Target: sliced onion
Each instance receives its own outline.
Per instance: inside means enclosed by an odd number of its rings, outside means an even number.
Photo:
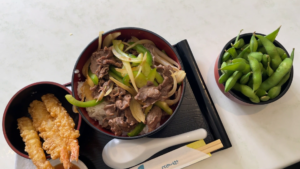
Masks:
[[[112,33],[113,40],[117,38],[117,37],[121,35],[121,32],[114,32],[116,33]]]
[[[101,48],[102,42],[102,34],[105,32],[101,31],[99,32],[98,45],[98,50],[102,49]]]
[[[79,113],[76,106],[73,105],[72,108],[73,112],[75,113]]]
[[[181,86],[180,86],[177,92],[176,97],[174,100],[167,100],[165,101],[168,105],[169,106],[176,104],[179,100],[180,98],[181,90]]]
[[[108,34],[103,41],[103,47],[106,47],[104,46],[108,47],[109,47],[109,46],[111,43],[113,38],[111,34]]]
[[[120,41],[113,41],[113,45],[112,50],[113,54],[118,58],[123,61],[130,62],[139,63],[143,60],[142,59],[141,57],[134,58],[130,58],[127,54],[120,50],[118,45],[122,42]]]
[[[133,96],[135,96],[137,94],[135,90],[125,85],[112,77],[109,77],[110,81],[111,80],[117,85],[127,91]]]
[[[115,70],[120,73],[121,73],[122,77],[124,77],[127,73],[126,69],[115,68]]]
[[[151,105],[147,107],[144,112],[145,116],[147,116],[147,115],[151,109],[152,109],[153,105]]]
[[[85,76],[83,77],[87,77],[89,66],[91,62],[91,58],[89,58],[84,65],[82,69],[82,74]]]
[[[123,44],[127,46],[129,46],[131,45],[127,43],[122,41]]]
[[[132,48],[138,44],[150,44],[155,45],[153,42],[147,39],[142,39],[144,40],[140,40],[129,46],[125,51],[125,52]]]
[[[175,74],[172,74],[173,82],[173,86],[172,90],[168,93],[167,98],[171,97],[176,91],[177,87],[177,83],[176,79]]]
[[[113,88],[113,84],[111,83],[109,88],[106,92],[104,96],[106,96],[110,94]]]
[[[109,47],[109,46],[112,42],[112,41],[118,37],[118,36],[122,34],[120,32],[116,32],[111,34],[110,34],[106,36],[103,42],[103,47],[106,47],[104,46],[108,47]]]
[[[130,102],[130,109],[134,118],[139,122],[141,122],[145,123],[145,115],[142,110],[142,107],[134,98],[133,96]]]
[[[179,70],[174,73],[176,78],[177,83],[181,83],[184,79],[186,75],[186,72],[182,70]]]
[[[81,90],[82,94],[81,99],[82,97],[82,100],[83,102],[85,97],[87,101],[93,100],[94,99],[92,95],[92,90],[91,92],[90,87],[88,83],[88,79],[86,79],[86,80],[83,84],[80,90]]]
[[[90,87],[94,87],[95,85],[91,78],[87,75],[86,79],[87,77],[87,81]]]
[[[125,68],[128,74],[130,79],[133,86],[136,91],[137,93],[138,91],[138,89],[136,85],[135,80],[131,67],[130,63],[125,61],[122,61]]]
[[[164,53],[160,50],[158,48],[154,47],[155,52],[163,59],[165,59],[165,60],[179,68],[180,68],[180,65],[175,61],[169,57]]]
[[[132,42],[136,42],[140,40],[134,36],[132,36],[131,39]]]
[[[97,99],[97,103],[100,99],[100,102],[103,98],[105,93],[105,90],[107,86],[105,86],[103,90],[101,92]]]
[[[152,49],[152,53],[155,54],[155,62],[161,63],[162,65],[167,66],[169,65],[173,68],[179,69],[177,68],[167,61],[159,56],[154,49],[153,51]]]

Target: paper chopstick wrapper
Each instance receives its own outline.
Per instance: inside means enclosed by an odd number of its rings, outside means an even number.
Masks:
[[[207,154],[197,150],[199,148],[206,145],[204,141],[205,140],[201,140],[197,141],[177,149],[158,157],[144,163],[138,165],[130,169],[180,169],[205,159],[211,156],[211,154]]]

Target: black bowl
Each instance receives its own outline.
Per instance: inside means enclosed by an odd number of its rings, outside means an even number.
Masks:
[[[251,102],[249,98],[245,96],[241,93],[236,91],[230,90],[229,92],[225,93],[224,90],[224,84],[219,84],[218,81],[219,78],[222,74],[220,70],[218,69],[221,67],[222,61],[222,56],[224,55],[225,51],[231,48],[231,43],[234,43],[236,37],[235,37],[232,39],[225,45],[216,61],[215,67],[214,69],[216,82],[219,88],[224,94],[226,96],[230,99],[238,103],[246,105],[261,105],[268,104],[274,102],[282,97],[288,90],[291,85],[293,78],[293,68],[292,66],[291,73],[289,80],[283,85],[280,93],[276,98],[266,101],[258,103],[255,103]],[[245,34],[241,34],[239,38],[243,38],[245,42],[245,44],[249,43],[252,35],[252,33],[247,33]],[[276,40],[274,41],[274,45],[283,49],[289,57],[291,57],[290,56],[286,49]],[[261,35],[265,36],[264,34],[256,33],[257,35]]]
[[[182,70],[183,66],[179,57],[179,56],[170,43],[169,43],[163,38],[155,33],[151,32],[151,31],[140,28],[128,27],[120,28],[109,31],[103,34],[102,41],[108,34],[116,32],[121,32],[121,35],[117,39],[123,40],[125,39],[129,39],[134,36],[140,39],[148,39],[154,42],[157,47],[161,50],[164,50],[170,58],[171,58],[181,65]],[[96,121],[89,116],[85,108],[77,108],[83,118],[91,127],[100,132],[106,135],[114,138],[125,139],[135,139],[151,135],[155,133],[165,127],[176,114],[179,107],[182,101],[182,97],[185,90],[184,85],[185,87],[184,81],[182,84],[182,91],[180,100],[177,104],[172,106],[173,114],[166,119],[166,120],[161,123],[160,127],[159,127],[153,131],[146,134],[132,137],[117,136],[109,130],[104,128]],[[72,93],[75,98],[79,100],[78,94],[77,92],[78,82],[86,80],[81,71],[82,68],[86,61],[91,57],[92,53],[96,51],[98,46],[98,36],[86,47],[80,55],[75,65],[73,70],[72,81]],[[80,70],[79,74],[77,70]]]
[[[22,141],[22,137],[20,136],[20,132],[17,128],[17,119],[25,116],[31,118],[30,114],[28,112],[28,108],[30,103],[34,100],[41,100],[41,96],[45,94],[50,93],[54,94],[59,100],[62,104],[62,105],[73,119],[75,124],[75,129],[79,130],[81,123],[81,118],[80,114],[76,113],[72,113],[72,105],[68,103],[64,96],[67,94],[71,94],[71,91],[64,86],[53,82],[38,82],[29,85],[23,88],[16,93],[10,100],[6,107],[4,114],[3,113],[2,125],[4,136],[7,142],[12,149],[18,154],[26,158],[29,158],[27,152],[24,151],[25,147],[25,143]],[[51,158],[48,155],[47,158]]]

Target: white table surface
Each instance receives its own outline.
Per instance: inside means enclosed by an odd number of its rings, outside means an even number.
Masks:
[[[300,1],[294,0],[284,1],[276,0],[264,0],[242,1],[238,0],[222,1],[215,0],[189,1],[159,1],[155,0],[149,1],[134,0],[120,1],[94,0],[85,1],[81,0],[65,1],[54,0],[48,1],[26,0],[0,0],[0,69],[1,75],[0,114],[2,115],[6,105],[11,97],[24,86],[37,81],[52,81],[60,83],[70,82],[73,67],[78,56],[88,43],[96,37],[99,31],[105,31],[120,27],[131,26],[145,28],[153,31],[164,37],[173,45],[183,39],[188,40],[201,72],[233,146],[228,149],[214,154],[211,158],[188,167],[190,169],[202,168],[209,169],[255,169],[281,168],[300,160],[300,120],[299,105],[300,84],[299,75],[300,63],[297,54],[300,49],[300,22],[299,13]],[[272,104],[265,106],[256,106],[248,107],[237,104],[227,99],[218,89],[213,76],[213,69],[216,58],[225,44],[243,28],[245,32],[253,32],[268,33],[275,30],[279,25],[283,25],[277,38],[290,52],[294,46],[296,50],[294,66],[295,75],[292,85],[287,93],[279,100]],[[14,168],[15,154],[6,143],[3,134],[0,134],[0,160],[1,168],[9,169]]]

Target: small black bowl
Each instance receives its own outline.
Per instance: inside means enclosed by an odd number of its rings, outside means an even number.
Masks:
[[[25,144],[23,141],[17,126],[17,119],[25,116],[31,118],[30,114],[28,112],[28,108],[30,103],[34,100],[41,100],[41,96],[48,93],[52,93],[57,97],[74,121],[76,130],[79,130],[81,123],[81,116],[77,113],[73,113],[72,106],[65,98],[65,94],[71,94],[71,91],[63,85],[57,83],[51,82],[39,82],[28,85],[21,89],[11,98],[6,107],[3,115],[2,124],[3,133],[6,140],[8,144],[16,153],[25,158],[29,158],[28,153],[24,151],[25,149]],[[46,158],[50,158],[49,154]]]
[[[251,102],[249,98],[245,96],[241,93],[236,91],[231,90],[228,92],[224,92],[225,85],[223,84],[219,84],[218,81],[219,77],[223,74],[222,73],[219,69],[221,67],[222,61],[222,56],[224,55],[225,51],[231,48],[231,43],[233,44],[235,41],[236,37],[232,39],[225,45],[216,61],[214,69],[215,79],[218,86],[221,91],[225,96],[234,101],[241,104],[248,105],[262,105],[271,103],[281,98],[288,90],[291,85],[293,78],[293,68],[292,66],[291,73],[289,80],[283,85],[280,93],[276,98],[268,100],[269,101],[262,101],[259,103],[255,103]],[[243,38],[245,42],[245,44],[249,43],[253,33],[248,33],[244,34],[241,34],[239,38]],[[291,57],[290,56],[286,49],[276,40],[275,39],[274,44],[274,45],[283,49],[289,57]],[[261,35],[265,36],[264,34],[256,33],[257,35]]]

